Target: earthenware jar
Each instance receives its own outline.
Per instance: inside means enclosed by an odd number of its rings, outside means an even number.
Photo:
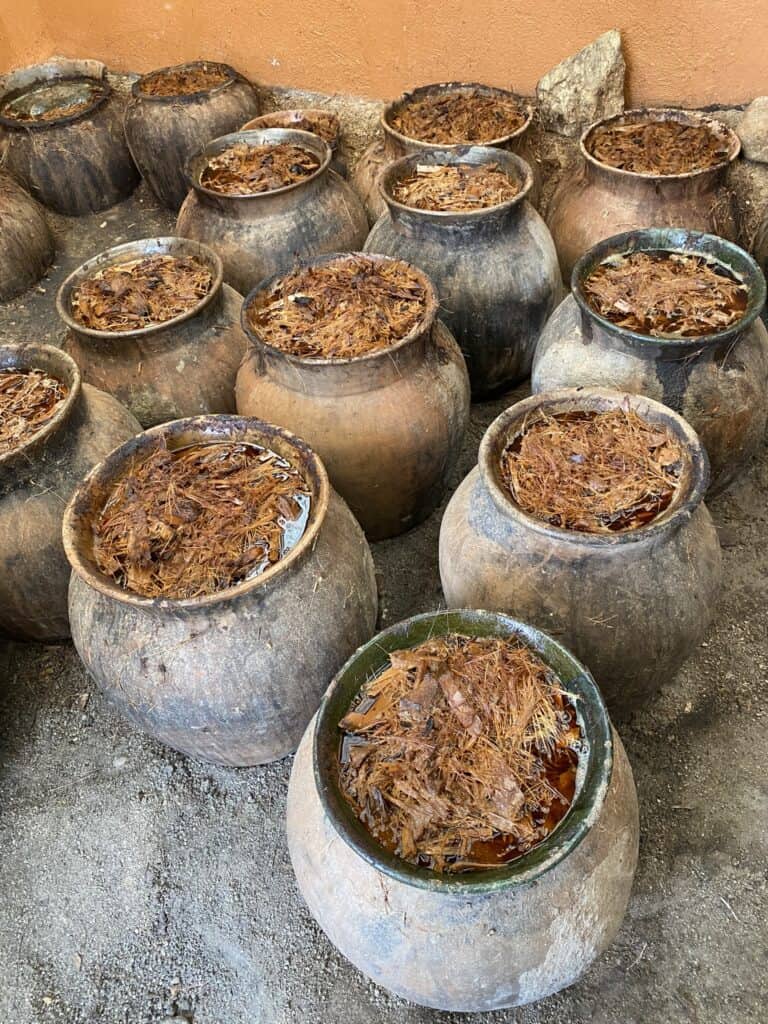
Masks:
[[[7,301],[24,292],[39,280],[53,261],[55,254],[54,240],[41,206],[9,176],[0,173],[0,301]]]
[[[533,180],[529,166],[516,155],[486,147],[467,147],[429,151],[395,161],[382,173],[381,184],[388,211],[373,226],[364,246],[365,251],[381,253],[411,262],[425,271],[435,285],[441,304],[440,315],[455,337],[466,359],[474,397],[483,397],[527,378],[538,336],[562,293],[556,252],[546,224],[527,200]],[[519,193],[510,200],[488,208],[465,212],[438,212],[407,207],[393,198],[393,186],[413,174],[417,166],[444,164],[479,164],[496,163],[519,185]]]
[[[192,188],[179,213],[176,233],[210,245],[223,259],[225,280],[244,295],[265,278],[288,268],[298,258],[310,258],[324,253],[359,249],[367,234],[367,221],[359,200],[348,184],[330,169],[331,149],[326,143],[313,134],[284,129],[264,129],[230,134],[215,140],[190,162],[189,174]],[[238,143],[257,145],[286,143],[299,146],[313,154],[321,163],[312,175],[298,182],[273,191],[237,196],[220,194],[200,184],[200,176],[211,158]]]
[[[571,654],[545,634],[504,615],[477,611],[427,613],[390,627],[355,653],[336,676],[300,745],[291,773],[287,812],[288,845],[299,888],[312,913],[332,943],[368,977],[409,1001],[451,1012],[487,1011],[537,1001],[575,982],[615,937],[627,907],[638,854],[638,806],[631,769],[618,735],[612,731],[600,693],[587,670]],[[384,850],[366,830],[344,798],[338,785],[339,723],[363,684],[388,665],[388,654],[447,633],[520,638],[553,669],[569,692],[576,694],[579,723],[588,743],[573,804],[558,827],[528,854],[500,868],[452,875],[417,867]]]
[[[762,444],[768,418],[768,334],[760,316],[766,297],[765,278],[754,260],[738,246],[715,236],[675,229],[646,229],[617,236],[596,245],[577,264],[572,277],[572,293],[556,310],[539,338],[532,374],[533,391],[538,392],[564,387],[605,386],[641,394],[662,402],[684,416],[697,432],[708,453],[711,469],[710,493],[717,493],[734,480]],[[723,331],[697,337],[652,337],[619,327],[593,310],[584,294],[584,282],[597,265],[607,259],[634,251],[690,252],[718,262],[749,288],[745,316]]]
[[[332,151],[331,169],[343,177],[347,177],[347,166],[340,154],[341,134],[341,125],[338,117],[331,111],[319,108],[299,108],[273,111],[254,118],[240,127],[241,131],[275,128],[294,129],[317,134],[327,142]],[[325,125],[325,133],[318,129],[320,124]]]
[[[5,153],[2,168],[14,177],[38,200],[58,213],[80,215],[104,209],[125,199],[137,185],[139,176],[125,141],[122,125],[123,103],[108,83],[105,66],[97,61],[56,58],[44,63],[12,72],[0,78],[0,107],[17,97],[39,86],[56,86],[66,91],[77,87],[73,80],[82,81],[85,97],[89,86],[93,90],[88,103],[71,114],[44,120],[21,121],[0,114]],[[49,97],[41,102],[51,107],[63,99]]]
[[[650,227],[677,227],[713,233],[730,239],[736,239],[735,198],[727,183],[728,168],[740,152],[740,141],[733,131],[706,115],[674,109],[643,109],[629,111],[595,123],[583,133],[580,143],[581,162],[577,170],[564,176],[549,205],[547,219],[559,256],[563,279],[567,282],[578,259],[600,241],[623,232]],[[709,127],[727,143],[728,155],[716,167],[675,175],[650,175],[618,169],[602,163],[590,154],[590,144],[594,132],[604,126],[629,124],[650,119],[678,121],[684,124]]]
[[[239,324],[242,297],[224,282],[221,259],[205,245],[173,236],[140,240],[116,246],[82,264],[63,282],[56,299],[58,313],[68,329],[63,346],[79,364],[84,380],[111,393],[125,404],[145,427],[194,414],[234,412],[234,381],[247,344]],[[159,254],[194,258],[208,268],[212,276],[210,291],[189,311],[165,322],[130,331],[110,331],[85,328],[73,316],[73,302],[79,285],[105,268]]]
[[[69,637],[67,594],[70,571],[62,546],[61,531],[64,506],[82,477],[115,446],[122,443],[142,429],[133,416],[112,397],[82,382],[77,366],[70,357],[52,346],[33,344],[5,344],[0,347],[0,370],[41,370],[61,381],[69,391],[49,421],[24,443],[0,456],[0,635],[47,642]]]
[[[244,121],[259,112],[259,100],[255,89],[245,78],[229,65],[204,61],[195,61],[145,74],[133,84],[131,100],[126,108],[124,122],[126,138],[133,157],[143,177],[159,200],[170,209],[177,211],[190,189],[186,169],[188,161],[213,139],[238,129]],[[225,76],[223,81],[196,92],[178,95],[154,95],[145,91],[146,80],[167,72],[193,71],[213,69]]]
[[[333,485],[347,502],[369,538],[375,540],[400,534],[428,516],[442,499],[460,451],[469,416],[469,384],[463,358],[451,334],[437,318],[438,304],[433,285],[420,273],[427,300],[424,316],[408,335],[394,345],[350,359],[323,359],[299,357],[266,343],[250,323],[249,308],[274,288],[279,276],[256,286],[243,305],[242,324],[252,346],[238,374],[236,394],[238,412],[281,424],[305,439],[322,458]],[[344,257],[341,253],[308,261],[311,267]]]
[[[596,388],[564,390],[535,395],[509,408],[490,425],[481,443],[477,467],[467,476],[450,500],[440,527],[439,557],[443,589],[448,607],[476,606],[504,611],[551,633],[588,666],[613,714],[625,715],[671,678],[702,639],[712,618],[721,583],[721,553],[714,525],[703,501],[708,481],[707,456],[696,434],[684,420],[666,407],[645,397]],[[557,528],[519,509],[501,479],[500,460],[507,445],[537,418],[579,411],[605,411],[619,408],[633,410],[642,418],[668,429],[681,444],[686,459],[670,506],[647,525],[621,532],[589,533]]]
[[[196,758],[237,766],[266,763],[293,751],[331,678],[351,652],[370,637],[375,627],[377,602],[373,564],[364,535],[345,504],[331,488],[319,457],[302,441],[282,429],[256,420],[231,416],[211,416],[181,420],[150,429],[115,451],[82,482],[66,510],[63,530],[65,550],[73,569],[69,601],[73,641],[84,663],[110,701],[135,724],[159,740]],[[124,589],[100,571],[94,559],[92,527],[114,485],[133,460],[149,452],[161,437],[171,450],[192,444],[220,441],[245,441],[269,448],[301,470],[312,493],[306,532],[284,557],[256,577],[207,596],[184,600],[152,599]]]

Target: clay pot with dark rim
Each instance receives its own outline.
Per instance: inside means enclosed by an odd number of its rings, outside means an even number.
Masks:
[[[264,129],[230,134],[215,140],[190,162],[189,172],[192,188],[180,210],[176,226],[178,234],[207,244],[223,258],[225,280],[244,295],[262,280],[289,268],[298,259],[305,259],[326,253],[359,250],[366,236],[367,222],[359,200],[348,184],[330,169],[331,150],[327,143],[311,133],[282,129]],[[200,177],[210,158],[238,143],[254,145],[287,143],[300,146],[321,160],[318,169],[304,180],[272,191],[236,196],[219,194],[200,184]]]
[[[0,634],[19,639],[48,642],[67,638],[70,634],[67,606],[67,594],[70,570],[62,545],[61,531],[65,505],[82,477],[114,447],[141,430],[136,419],[112,397],[83,383],[75,362],[60,350],[50,346],[34,344],[3,344],[0,348],[0,370],[41,370],[59,379],[69,392],[51,419],[24,443],[0,456]]]
[[[377,599],[373,563],[364,535],[346,505],[331,488],[321,460],[305,443],[283,429],[252,419],[230,416],[188,418],[151,429],[116,450],[81,482],[65,512],[63,531],[65,550],[73,570],[68,601],[73,640],[82,660],[110,702],[133,723],[157,739],[193,757],[235,767],[270,762],[294,750],[332,676],[348,656],[372,635],[376,621]],[[145,456],[162,437],[171,450],[190,444],[220,441],[245,441],[267,447],[301,470],[311,490],[311,504],[305,534],[283,558],[254,578],[207,596],[181,600],[147,598],[126,590],[100,571],[94,559],[92,525],[112,490],[133,459]]]
[[[440,316],[455,337],[467,362],[473,397],[484,397],[519,382],[528,376],[539,335],[562,293],[556,252],[546,224],[527,200],[533,180],[529,166],[516,155],[486,147],[451,148],[403,158],[389,165],[380,180],[388,211],[373,226],[363,250],[401,258],[423,269],[434,283],[441,303]],[[405,206],[392,197],[393,186],[421,165],[464,164],[481,165],[491,162],[498,164],[521,188],[515,198],[485,209],[465,212],[428,211]]]
[[[464,361],[453,337],[437,318],[438,302],[432,283],[422,275],[428,305],[420,323],[402,340],[383,349],[349,359],[323,359],[298,357],[266,343],[249,322],[249,307],[277,284],[280,274],[254,288],[243,305],[242,324],[252,346],[238,374],[236,392],[238,412],[279,423],[305,439],[322,458],[333,485],[345,499],[371,541],[398,535],[426,518],[442,500],[458,457],[469,418],[469,384]],[[336,254],[309,261],[308,266],[318,266],[351,254]]]
[[[425,613],[388,628],[354,654],[336,676],[300,745],[290,777],[287,812],[288,845],[299,888],[311,912],[335,947],[373,981],[414,1003],[452,1012],[486,1011],[534,1002],[574,983],[613,940],[621,924],[629,898],[638,856],[638,808],[631,768],[618,735],[611,728],[601,695],[589,673],[569,652],[545,634],[504,615],[478,611]],[[388,654],[448,633],[519,638],[552,668],[568,691],[577,695],[576,709],[586,744],[573,804],[557,828],[528,854],[498,869],[443,875],[408,863],[381,847],[357,818],[338,787],[339,723],[363,685],[388,665]]]
[[[90,105],[72,115],[45,121],[22,122],[0,115],[5,152],[2,168],[18,180],[37,200],[59,213],[67,215],[81,215],[105,209],[127,198],[138,184],[139,175],[125,141],[122,124],[123,101],[112,89],[107,80],[105,66],[99,61],[58,58],[10,73],[0,78],[0,106],[21,93],[38,85],[83,78],[93,80],[101,89]]]
[[[41,206],[9,176],[0,173],[0,301],[7,301],[21,294],[41,279],[56,255],[54,239]]]
[[[208,142],[226,133],[237,130],[243,121],[258,114],[260,107],[258,95],[252,84],[228,64],[206,61],[194,61],[145,74],[132,85],[132,98],[126,108],[124,122],[126,139],[134,159],[143,177],[157,198],[168,208],[177,211],[189,191],[187,164]],[[162,72],[171,72],[199,67],[215,68],[227,74],[226,81],[197,92],[183,95],[157,96],[144,93],[141,86],[147,79]]]
[[[735,240],[737,236],[735,197],[727,183],[728,169],[740,152],[740,141],[735,132],[706,115],[682,110],[649,108],[629,111],[597,122],[585,130],[580,141],[581,162],[577,170],[564,176],[549,204],[547,219],[559,256],[563,280],[569,281],[576,262],[598,242],[621,233],[651,227],[675,227],[711,233]],[[613,168],[598,161],[589,151],[590,137],[597,128],[607,125],[621,125],[649,119],[679,121],[685,124],[708,126],[728,140],[728,157],[715,167],[676,175],[650,175]]]
[[[234,386],[237,370],[248,344],[239,324],[242,297],[224,282],[221,259],[210,248],[193,241],[173,236],[145,239],[116,246],[82,264],[62,284],[56,298],[57,313],[69,329],[62,346],[79,364],[84,380],[116,396],[147,427],[183,417],[205,413],[234,412]],[[73,316],[73,297],[79,285],[108,266],[158,254],[193,257],[207,267],[212,275],[211,288],[192,310],[165,322],[130,331],[96,330],[84,327]]]
[[[703,501],[709,477],[705,448],[687,422],[665,406],[641,396],[593,388],[560,390],[533,396],[507,409],[490,425],[481,443],[477,465],[452,496],[440,525],[439,558],[443,590],[448,607],[478,606],[504,611],[547,631],[570,649],[590,669],[613,715],[627,715],[671,678],[703,638],[713,616],[721,584],[721,554],[715,527]],[[604,411],[619,408],[634,410],[642,418],[670,430],[681,444],[686,459],[671,505],[646,526],[614,533],[587,533],[557,528],[519,509],[500,477],[500,459],[507,445],[537,418],[576,411]]]
[[[661,402],[685,417],[697,432],[708,453],[711,470],[710,494],[720,492],[738,476],[762,444],[768,419],[768,334],[760,316],[766,297],[765,278],[754,260],[739,247],[716,236],[675,229],[649,229],[618,235],[597,245],[578,261],[572,276],[572,294],[556,310],[539,338],[532,374],[533,392],[544,392],[563,387],[613,387],[647,396]],[[632,252],[661,250],[692,253],[720,263],[748,287],[748,303],[743,317],[725,330],[693,338],[647,336],[618,326],[591,309],[582,285],[598,264],[611,257]]]
[[[298,108],[272,111],[254,118],[241,126],[240,130],[244,131],[274,128],[293,129],[305,131],[324,137],[312,129],[313,122],[318,118],[329,118],[333,131],[333,138],[324,138],[330,147],[332,152],[331,169],[343,177],[347,177],[347,166],[339,151],[341,140],[341,125],[338,117],[331,111],[320,108]]]

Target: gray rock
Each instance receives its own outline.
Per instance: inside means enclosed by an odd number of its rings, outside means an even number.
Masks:
[[[745,110],[737,126],[736,130],[741,140],[743,154],[747,159],[761,163],[768,163],[768,96],[761,96],[754,99]]]

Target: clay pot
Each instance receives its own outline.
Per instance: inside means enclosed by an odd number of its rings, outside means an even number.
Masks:
[[[54,240],[41,206],[9,176],[0,175],[0,301],[7,301],[21,294],[37,282],[51,264],[55,255]]]
[[[326,253],[359,249],[366,236],[367,223],[361,204],[349,185],[330,169],[331,148],[314,134],[285,129],[264,129],[230,134],[215,140],[190,162],[190,178],[193,187],[183,204],[177,220],[177,234],[206,243],[221,256],[226,280],[244,295],[260,281],[290,267],[297,258],[309,258]],[[254,145],[285,143],[301,146],[319,158],[322,164],[313,175],[297,183],[273,191],[241,196],[222,195],[200,185],[200,175],[212,157],[239,142]]]
[[[487,1011],[536,1001],[575,982],[616,936],[627,906],[638,854],[638,807],[631,769],[619,737],[611,728],[599,691],[588,673],[569,652],[544,634],[500,614],[472,611],[422,614],[384,631],[353,655],[335,678],[298,750],[290,779],[287,812],[288,845],[299,888],[313,915],[338,950],[371,979],[410,1001],[446,1011],[465,1012]],[[387,665],[389,653],[447,633],[520,638],[553,668],[569,691],[578,695],[579,722],[589,742],[585,768],[570,811],[547,839],[524,856],[499,869],[446,876],[413,866],[381,848],[354,814],[338,788],[339,722],[364,683]]]
[[[577,263],[572,280],[572,295],[558,307],[540,337],[534,361],[532,383],[534,392],[544,392],[563,387],[607,386],[647,396],[664,403],[685,417],[697,432],[708,453],[711,469],[710,494],[722,490],[735,479],[762,444],[768,418],[768,333],[759,316],[766,300],[766,282],[757,264],[738,246],[714,236],[674,229],[650,229],[618,235],[595,246]],[[666,250],[696,253],[718,261],[749,287],[748,305],[744,317],[726,330],[695,338],[656,338],[621,328],[594,312],[583,293],[583,282],[601,261],[614,255],[647,250]]]
[[[180,420],[151,429],[116,450],[81,483],[65,512],[63,532],[65,549],[73,570],[69,602],[73,641],[84,663],[110,701],[135,724],[159,740],[194,757],[236,767],[277,760],[295,748],[332,675],[356,647],[370,637],[375,627],[377,599],[373,564],[364,536],[345,504],[330,487],[323,464],[304,442],[282,429],[256,420],[229,416],[210,416]],[[208,596],[186,600],[152,599],[127,591],[99,571],[93,557],[91,524],[132,459],[147,452],[161,436],[171,449],[189,444],[222,440],[247,441],[270,448],[302,469],[311,489],[311,506],[305,534],[285,557],[257,577]]]
[[[347,177],[347,167],[339,152],[341,140],[341,125],[338,117],[330,111],[319,108],[299,108],[274,111],[254,118],[240,127],[241,131],[275,128],[290,129],[305,131],[318,135],[328,143],[332,151],[331,169],[343,177]],[[318,118],[328,119],[333,133],[331,138],[325,137],[313,128]]]
[[[0,573],[0,635],[47,642],[69,637],[67,594],[70,571],[60,538],[64,507],[80,479],[113,448],[141,430],[139,423],[114,398],[82,383],[74,360],[54,347],[35,344],[5,344],[0,347],[0,370],[38,369],[51,374],[67,386],[69,393],[49,422],[20,446],[0,456],[0,545],[2,549],[2,567]]]
[[[647,398],[594,388],[562,390],[533,396],[512,406],[492,423],[481,442],[478,465],[465,479],[450,500],[440,528],[439,557],[443,589],[448,607],[480,606],[505,611],[552,633],[588,666],[599,685],[613,715],[628,713],[670,679],[703,637],[712,618],[721,583],[721,553],[714,525],[703,500],[708,480],[707,455],[692,428],[668,408]],[[499,462],[506,445],[537,417],[579,410],[603,411],[621,407],[635,410],[644,419],[667,427],[681,442],[687,459],[677,492],[668,508],[647,526],[605,535],[559,529],[526,513],[514,504],[500,478]]]
[[[125,141],[122,125],[123,104],[107,81],[105,65],[97,61],[57,58],[44,63],[9,73],[0,79],[0,105],[35,86],[74,79],[88,79],[98,84],[101,90],[89,106],[74,114],[46,121],[22,122],[0,115],[0,123],[6,148],[3,169],[12,175],[40,202],[61,214],[81,215],[105,209],[125,199],[136,187],[139,176]]]
[[[437,318],[438,299],[429,280],[422,278],[429,300],[423,319],[406,337],[393,346],[351,359],[321,359],[297,357],[264,342],[249,323],[249,307],[276,285],[278,276],[256,287],[243,303],[242,324],[252,346],[238,374],[236,391],[237,411],[283,425],[305,439],[322,458],[333,485],[344,498],[371,540],[398,535],[426,518],[442,499],[459,454],[469,415],[469,383],[462,355],[450,333]],[[312,267],[344,257],[342,253],[309,261]]]
[[[373,226],[363,250],[401,258],[422,268],[434,283],[441,303],[441,317],[455,337],[466,359],[474,397],[483,397],[524,379],[529,373],[538,336],[562,294],[556,252],[545,223],[527,200],[533,180],[529,166],[513,154],[483,146],[432,151],[394,161],[382,175],[381,183],[388,210]],[[418,164],[481,164],[497,162],[521,187],[514,199],[486,209],[462,213],[429,211],[406,207],[392,198],[393,185],[412,174]]]
[[[186,171],[188,161],[213,139],[238,129],[244,120],[257,114],[259,110],[259,100],[255,89],[245,78],[229,65],[204,61],[196,61],[164,69],[159,73],[207,67],[225,72],[228,80],[204,90],[184,95],[156,96],[142,92],[143,83],[158,72],[150,72],[132,85],[132,98],[125,111],[124,123],[126,139],[132,155],[142,175],[157,198],[168,208],[177,211],[190,189]]]
[[[86,381],[109,392],[126,405],[144,427],[191,415],[234,411],[234,384],[238,366],[248,345],[238,323],[242,297],[223,282],[222,260],[209,248],[193,241],[174,236],[135,241],[116,246],[85,262],[63,282],[56,299],[57,311],[69,330],[62,346],[76,360]],[[135,330],[117,332],[90,329],[77,322],[72,315],[73,296],[81,283],[107,267],[156,254],[194,257],[209,269],[213,278],[211,289],[192,310],[166,322]]]
[[[564,176],[549,205],[547,219],[558,252],[563,279],[567,282],[578,259],[600,241],[623,232],[650,227],[678,227],[708,232],[732,239],[737,238],[735,198],[726,181],[729,166],[739,154],[740,142],[737,135],[724,125],[705,115],[674,109],[641,109],[629,111],[597,122],[586,129],[580,140],[581,163],[575,171]],[[705,125],[728,139],[729,157],[716,167],[684,174],[655,176],[616,169],[599,162],[588,152],[592,133],[600,126],[627,124],[648,119],[673,120],[692,125]]]
[[[478,91],[484,94],[516,99],[519,104],[520,98],[510,91],[476,83],[448,82],[426,85],[405,93],[385,107],[380,120],[383,136],[371,144],[360,157],[352,171],[350,182],[362,200],[371,226],[386,210],[386,204],[380,190],[380,175],[387,165],[403,156],[417,154],[424,155],[433,151],[456,148],[465,149],[467,145],[457,146],[436,145],[405,136],[391,126],[391,120],[406,103],[420,100],[432,95],[464,89]],[[535,207],[538,203],[541,187],[540,174],[531,137],[533,109],[525,102],[526,121],[515,132],[487,142],[484,146],[499,148],[515,153],[528,163],[531,169],[532,179],[529,200]]]

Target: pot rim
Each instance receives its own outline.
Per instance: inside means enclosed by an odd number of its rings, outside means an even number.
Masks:
[[[246,131],[273,128],[282,128],[289,130],[307,131],[308,130],[282,126],[262,124],[257,123],[282,115],[296,115],[298,119],[304,118],[311,119],[311,115],[320,114],[331,118],[336,132],[334,139],[330,141],[324,139],[334,152],[340,143],[341,123],[339,116],[333,111],[318,107],[312,107],[306,106],[275,110],[257,115],[242,125],[239,131]],[[317,135],[318,133],[308,131],[309,134]]]
[[[90,258],[68,275],[57,291],[56,308],[58,315],[68,328],[76,334],[88,336],[106,342],[118,342],[146,337],[177,326],[196,317],[215,300],[223,285],[223,264],[219,255],[211,248],[197,241],[180,236],[166,235],[140,239],[113,246]],[[138,258],[164,254],[173,255],[187,255],[203,262],[212,273],[212,281],[208,292],[200,298],[195,306],[171,319],[141,328],[123,331],[109,331],[90,328],[76,321],[70,311],[72,297],[76,287],[92,277],[99,271],[123,262],[129,262],[132,256]]]
[[[141,75],[132,85],[131,90],[132,98],[141,101],[173,105],[186,104],[200,101],[217,95],[237,82],[247,80],[229,64],[217,61],[201,60],[193,60],[159,68]],[[206,89],[198,90],[192,93],[183,93],[160,96],[141,92],[141,84],[151,77],[184,69],[198,67],[214,67],[223,71],[227,74],[227,79]]]
[[[518,402],[503,412],[490,424],[481,441],[478,456],[478,466],[483,483],[501,513],[539,534],[577,546],[610,548],[655,539],[667,531],[674,530],[687,521],[704,500],[710,478],[708,457],[700,439],[688,422],[668,407],[645,396],[601,387],[576,387],[540,392]],[[575,531],[554,526],[531,515],[518,506],[500,482],[498,473],[499,457],[518,426],[522,427],[530,414],[542,411],[554,413],[582,408],[593,408],[602,405],[602,412],[617,408],[629,408],[648,421],[661,423],[675,434],[688,456],[689,468],[687,483],[664,511],[648,523],[635,529],[603,534]]]
[[[503,613],[470,609],[433,611],[415,615],[380,632],[355,652],[336,674],[323,698],[316,716],[312,753],[314,780],[321,803],[336,832],[360,858],[377,870],[403,884],[441,894],[487,894],[525,885],[536,880],[575,850],[598,819],[612,775],[613,751],[611,728],[603,698],[589,671],[563,646],[543,632]],[[564,687],[582,698],[575,705],[586,751],[580,760],[576,794],[566,814],[550,835],[526,854],[498,868],[457,874],[443,873],[415,866],[385,850],[365,828],[341,793],[337,780],[339,738],[338,723],[350,706],[361,686],[385,667],[389,652],[413,646],[431,636],[449,634],[515,637],[524,642],[555,671]],[[352,675],[350,686],[344,683]]]
[[[106,65],[99,61],[87,59],[53,58],[47,61],[17,69],[0,77],[0,110],[14,92],[22,93],[37,85],[51,84],[57,80],[62,82],[83,79],[95,82],[103,90],[86,107],[74,113],[45,121],[19,121],[0,114],[0,125],[9,130],[20,132],[40,132],[69,125],[90,116],[98,110],[112,97],[113,89],[108,80]]]
[[[80,481],[64,511],[62,533],[65,553],[72,569],[88,586],[107,597],[140,609],[160,609],[172,611],[180,609],[199,610],[248,595],[275,582],[277,577],[295,567],[314,546],[326,515],[330,499],[330,486],[324,463],[306,442],[286,429],[255,418],[226,414],[212,414],[185,418],[158,425],[143,431],[116,448]],[[94,491],[102,492],[119,481],[129,459],[137,453],[149,450],[159,438],[187,437],[190,433],[197,436],[201,442],[221,440],[245,440],[271,447],[275,437],[279,437],[295,454],[297,466],[313,491],[307,524],[301,537],[289,552],[258,576],[213,593],[195,598],[174,599],[146,597],[125,589],[99,570],[83,549],[82,534],[90,528],[94,517],[93,504]],[[104,507],[100,500],[98,510]]]

